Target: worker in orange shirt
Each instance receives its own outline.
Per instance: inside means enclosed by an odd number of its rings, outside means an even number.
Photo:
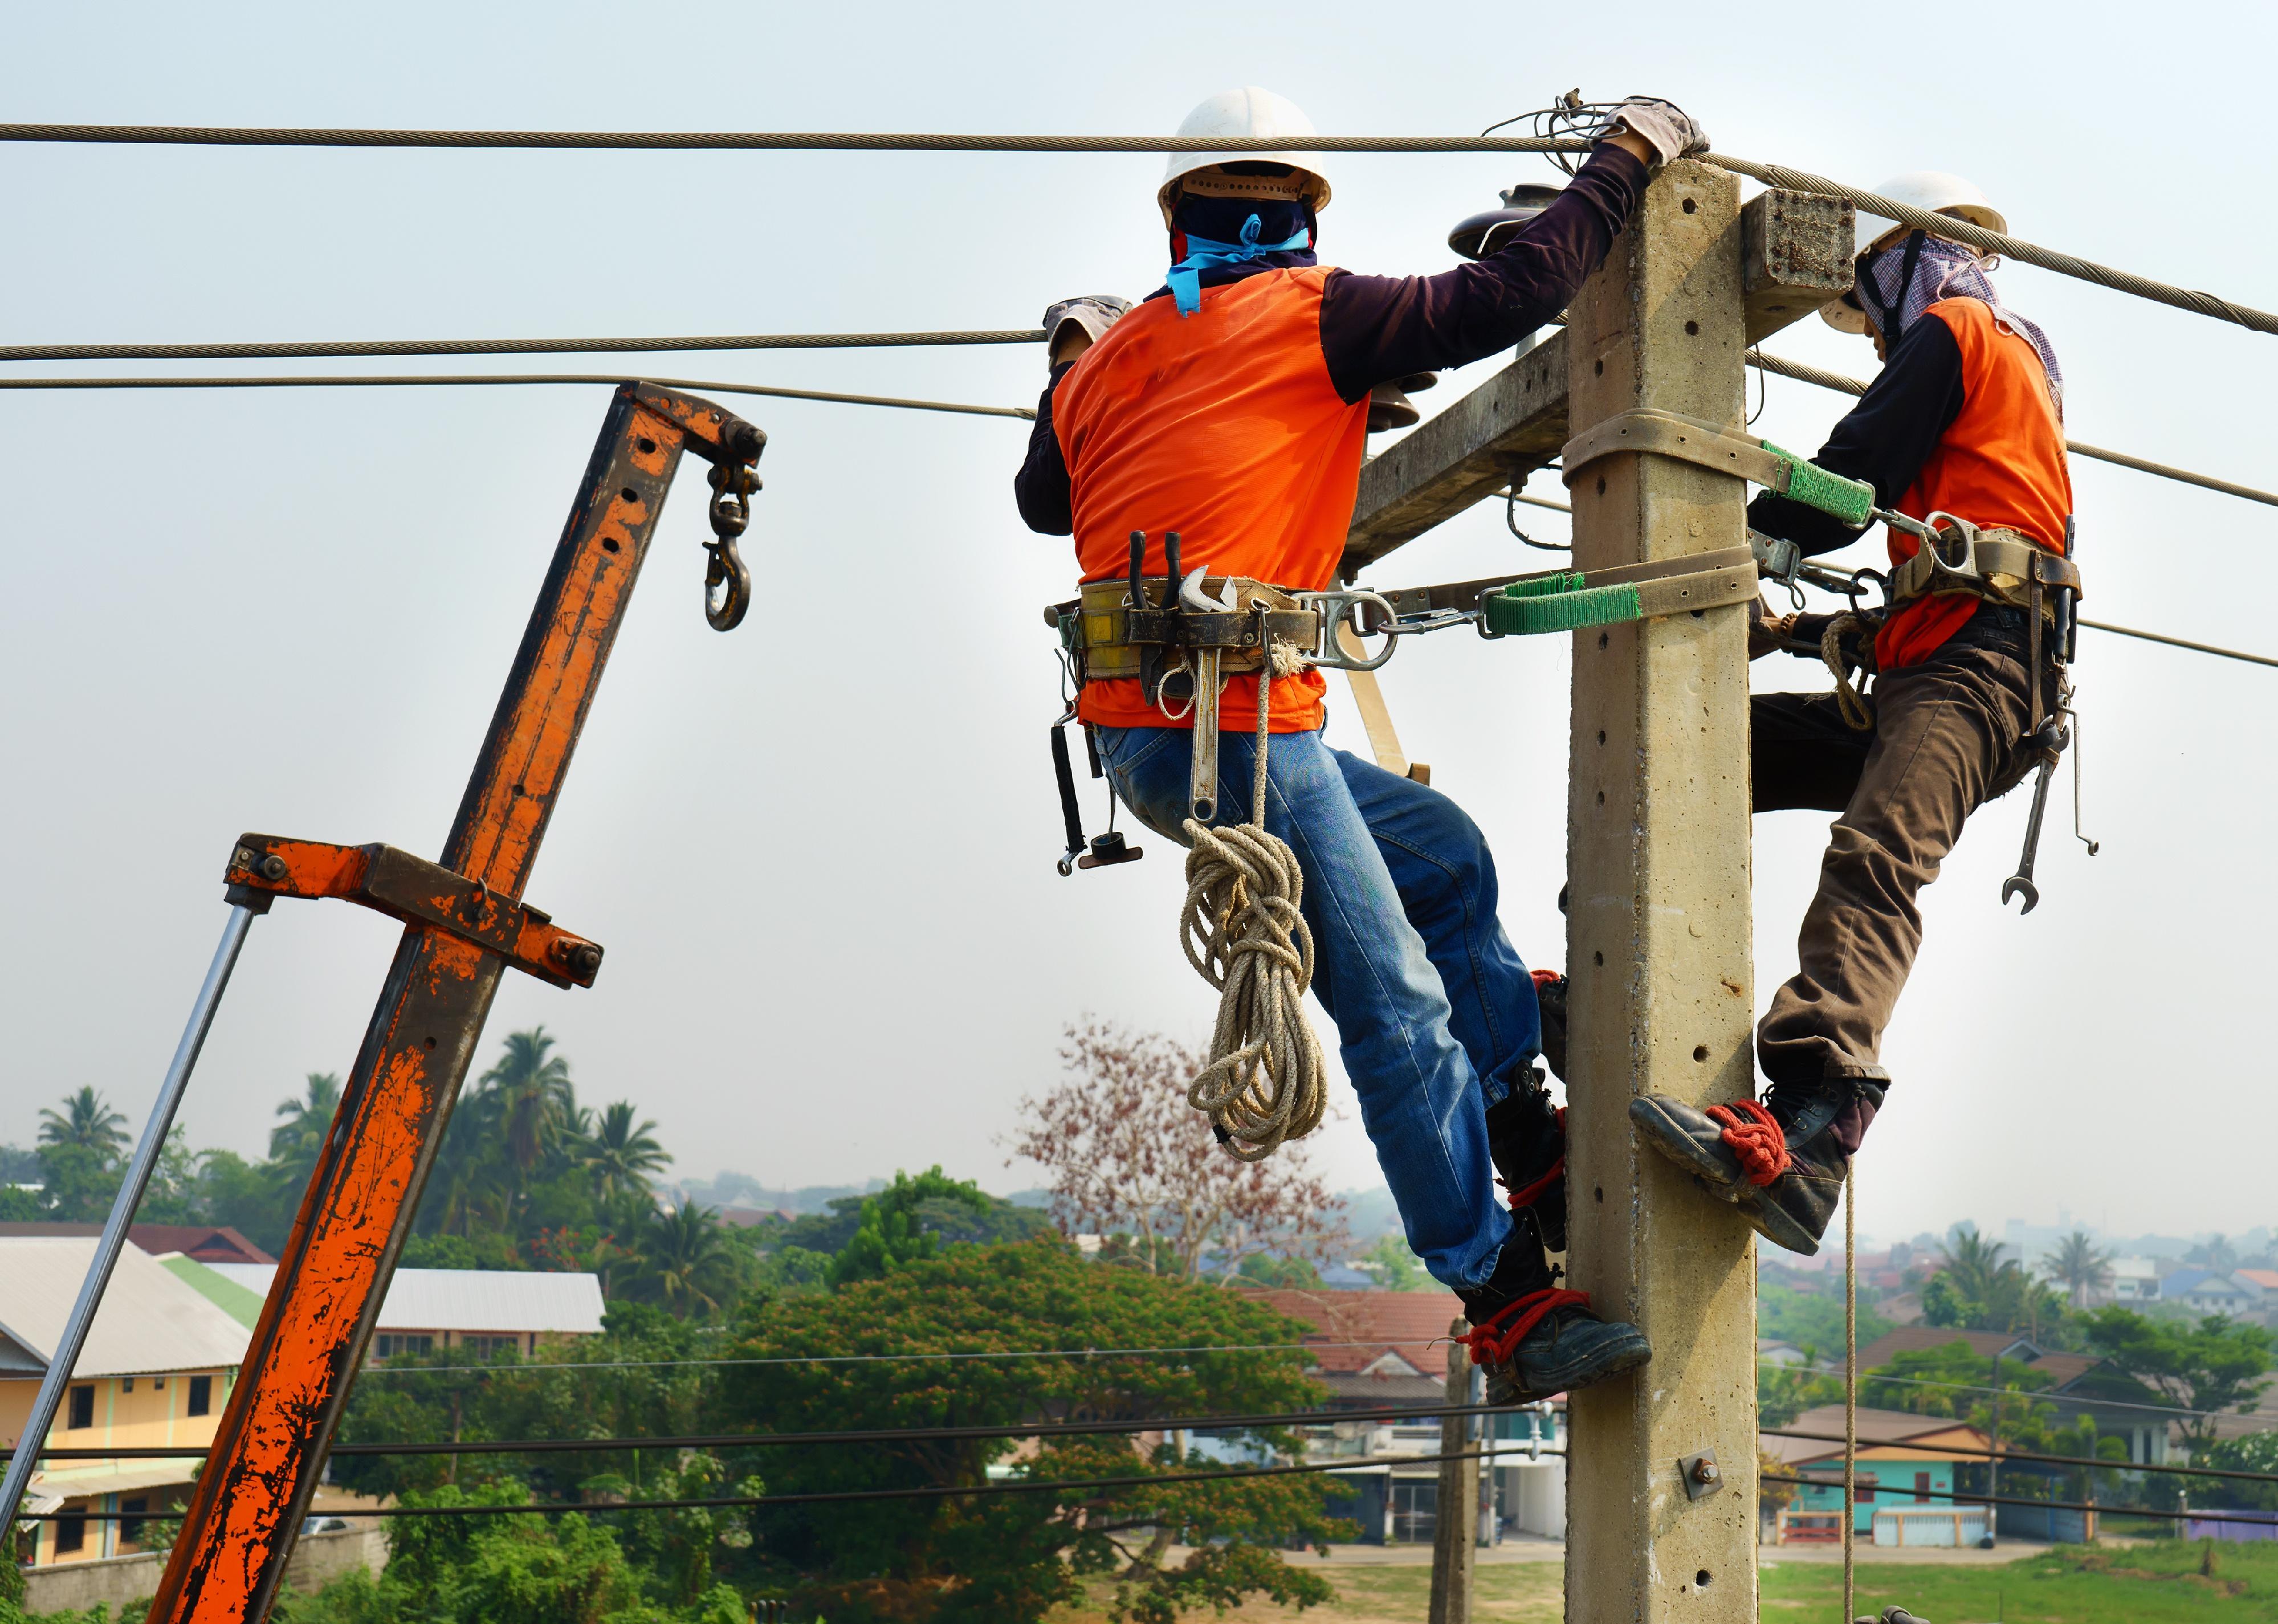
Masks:
[[[1254,87],[1215,96],[1190,114],[1180,133],[1228,140],[1231,150],[1173,153],[1158,195],[1172,263],[1162,288],[1126,312],[1109,300],[1070,301],[1047,314],[1056,355],[1015,495],[1031,529],[1073,538],[1084,582],[1126,581],[1133,532],[1144,532],[1143,576],[1168,575],[1165,532],[1181,532],[1181,566],[1296,592],[1332,585],[1350,523],[1373,387],[1505,351],[1561,312],[1632,215],[1653,164],[1707,145],[1693,123],[1670,103],[1640,98],[1621,104],[1570,186],[1480,260],[1436,275],[1401,278],[1353,275],[1317,260],[1319,217],[1331,194],[1318,153],[1243,151],[1240,139],[1313,135],[1302,111]],[[1325,682],[1311,668],[1272,682],[1265,827],[1295,849],[1316,957],[1312,988],[1339,1029],[1342,1056],[1412,1249],[1462,1300],[1496,1402],[1547,1397],[1635,1367],[1651,1355],[1637,1329],[1592,1315],[1581,1293],[1557,1290],[1545,1249],[1564,1249],[1563,1131],[1533,1070],[1541,1031],[1533,980],[1497,921],[1495,866],[1478,827],[1444,795],[1322,743]],[[1138,675],[1102,675],[1103,649],[1086,647],[1089,673],[1076,705],[1117,795],[1149,827],[1183,844],[1193,736],[1191,674],[1129,663]],[[1219,820],[1246,820],[1254,766],[1258,677],[1227,680],[1220,703]],[[1496,1197],[1499,1169],[1515,1211]]]
[[[1974,572],[1936,568],[1915,536],[1890,531],[1891,607],[1861,654],[1875,675],[1863,727],[1837,694],[1759,693],[1752,702],[1752,780],[1755,811],[1810,807],[1839,812],[1800,936],[1800,972],[1778,989],[1757,1031],[1757,1060],[1770,1086],[1765,1100],[1704,1112],[1661,1094],[1634,1101],[1631,1114],[1646,1138],[1780,1247],[1808,1254],[1817,1249],[1859,1145],[1891,1086],[1879,1046],[1922,942],[1918,898],[1976,808],[2015,786],[2055,746],[2057,611],[2079,578],[2070,564],[2072,499],[2062,421],[2062,374],[2046,334],[2002,303],[1976,249],[1904,226],[1876,238],[1858,257],[1854,289],[1824,311],[1832,325],[1871,337],[1884,369],[1813,460],[1827,470],[1873,484],[1876,506],[1922,520],[1949,514],[1975,525]],[[2007,222],[1977,187],[1954,176],[1922,172],[1886,181],[1880,194],[1999,233]],[[1750,505],[1750,527],[1815,555],[1846,545],[1857,532],[1817,510],[1768,492]],[[1784,645],[1817,659],[1831,616],[1763,616],[1751,631],[1752,657]]]

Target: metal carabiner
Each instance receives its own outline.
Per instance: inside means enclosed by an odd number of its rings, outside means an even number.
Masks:
[[[1398,615],[1393,605],[1380,593],[1362,589],[1344,589],[1292,594],[1300,606],[1321,614],[1321,647],[1303,656],[1306,665],[1353,671],[1373,671],[1384,666],[1394,654],[1401,633],[1396,629]],[[1336,629],[1362,603],[1375,606],[1384,619],[1379,629],[1387,641],[1381,652],[1373,658],[1357,661],[1346,656],[1337,644]],[[1356,622],[1356,635],[1363,634]]]

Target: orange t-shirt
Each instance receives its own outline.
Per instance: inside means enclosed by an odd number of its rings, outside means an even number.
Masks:
[[[2007,528],[2061,554],[2072,500],[2064,433],[2039,355],[2027,339],[1999,324],[1985,302],[1963,296],[1932,304],[1926,311],[1950,329],[1961,355],[1964,405],[1896,507],[1916,520],[1943,510],[1983,528]],[[1972,616],[1980,600],[1966,593],[1922,597],[1892,614],[1877,637],[1877,664],[1884,671],[1915,665],[1929,658]],[[1912,556],[1920,544],[1893,530],[1887,538],[1893,566]]]
[[[1147,533],[1146,575],[1165,575],[1164,532],[1181,532],[1182,568],[1242,576],[1296,591],[1331,586],[1348,535],[1364,450],[1368,400],[1344,401],[1331,383],[1319,335],[1322,294],[1328,268],[1273,269],[1203,291],[1200,311],[1182,319],[1169,297],[1145,301],[1124,316],[1065,374],[1052,398],[1053,427],[1072,480],[1074,549],[1084,582],[1128,577],[1131,531]],[[1110,727],[1180,727],[1148,701],[1136,679],[1088,682],[1078,705],[1083,721]],[[1274,682],[1270,724],[1273,732],[1310,731],[1323,725],[1326,682],[1316,670]],[[1255,728],[1257,677],[1228,678],[1219,705],[1222,729],[1242,731]]]

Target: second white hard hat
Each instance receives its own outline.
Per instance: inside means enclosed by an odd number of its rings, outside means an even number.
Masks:
[[[1943,214],[1990,231],[2007,234],[2007,217],[1977,186],[1964,178],[1942,172],[1918,171],[1894,176],[1873,188],[1876,194],[1927,212]],[[1854,294],[1831,301],[1822,308],[1823,318],[1839,330],[1856,334],[1865,332],[1865,316]],[[1857,217],[1854,257],[1867,251],[1875,242],[1907,228],[1860,209]]]
[[[1252,86],[1222,92],[1205,100],[1187,115],[1176,133],[1190,138],[1302,139],[1318,135],[1314,125],[1295,103],[1269,90]],[[1330,187],[1323,171],[1322,154],[1310,150],[1262,151],[1235,149],[1170,152],[1158,196],[1166,227],[1170,224],[1173,197],[1182,178],[1224,164],[1255,162],[1284,164],[1301,172],[1300,193],[1317,212],[1329,202]]]

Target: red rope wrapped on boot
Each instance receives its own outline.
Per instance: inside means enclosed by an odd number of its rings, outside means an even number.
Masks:
[[[1791,1160],[1785,1132],[1775,1117],[1760,1103],[1753,1100],[1739,1100],[1731,1106],[1710,1106],[1705,1114],[1723,1127],[1720,1138],[1733,1151],[1749,1181],[1759,1187],[1770,1185],[1789,1169]]]
[[[1566,1157],[1563,1150],[1548,1171],[1517,1190],[1508,1190],[1508,1208],[1516,1213],[1531,1207],[1546,1193],[1557,1180],[1563,1177],[1566,1170]],[[1563,1147],[1567,1108],[1558,1107],[1555,1116]]]
[[[1588,1309],[1590,1300],[1586,1292],[1556,1288],[1546,1288],[1515,1299],[1489,1319],[1455,1339],[1469,1348],[1472,1364],[1489,1367],[1505,1361],[1546,1315],[1559,1308],[1571,1306]]]

